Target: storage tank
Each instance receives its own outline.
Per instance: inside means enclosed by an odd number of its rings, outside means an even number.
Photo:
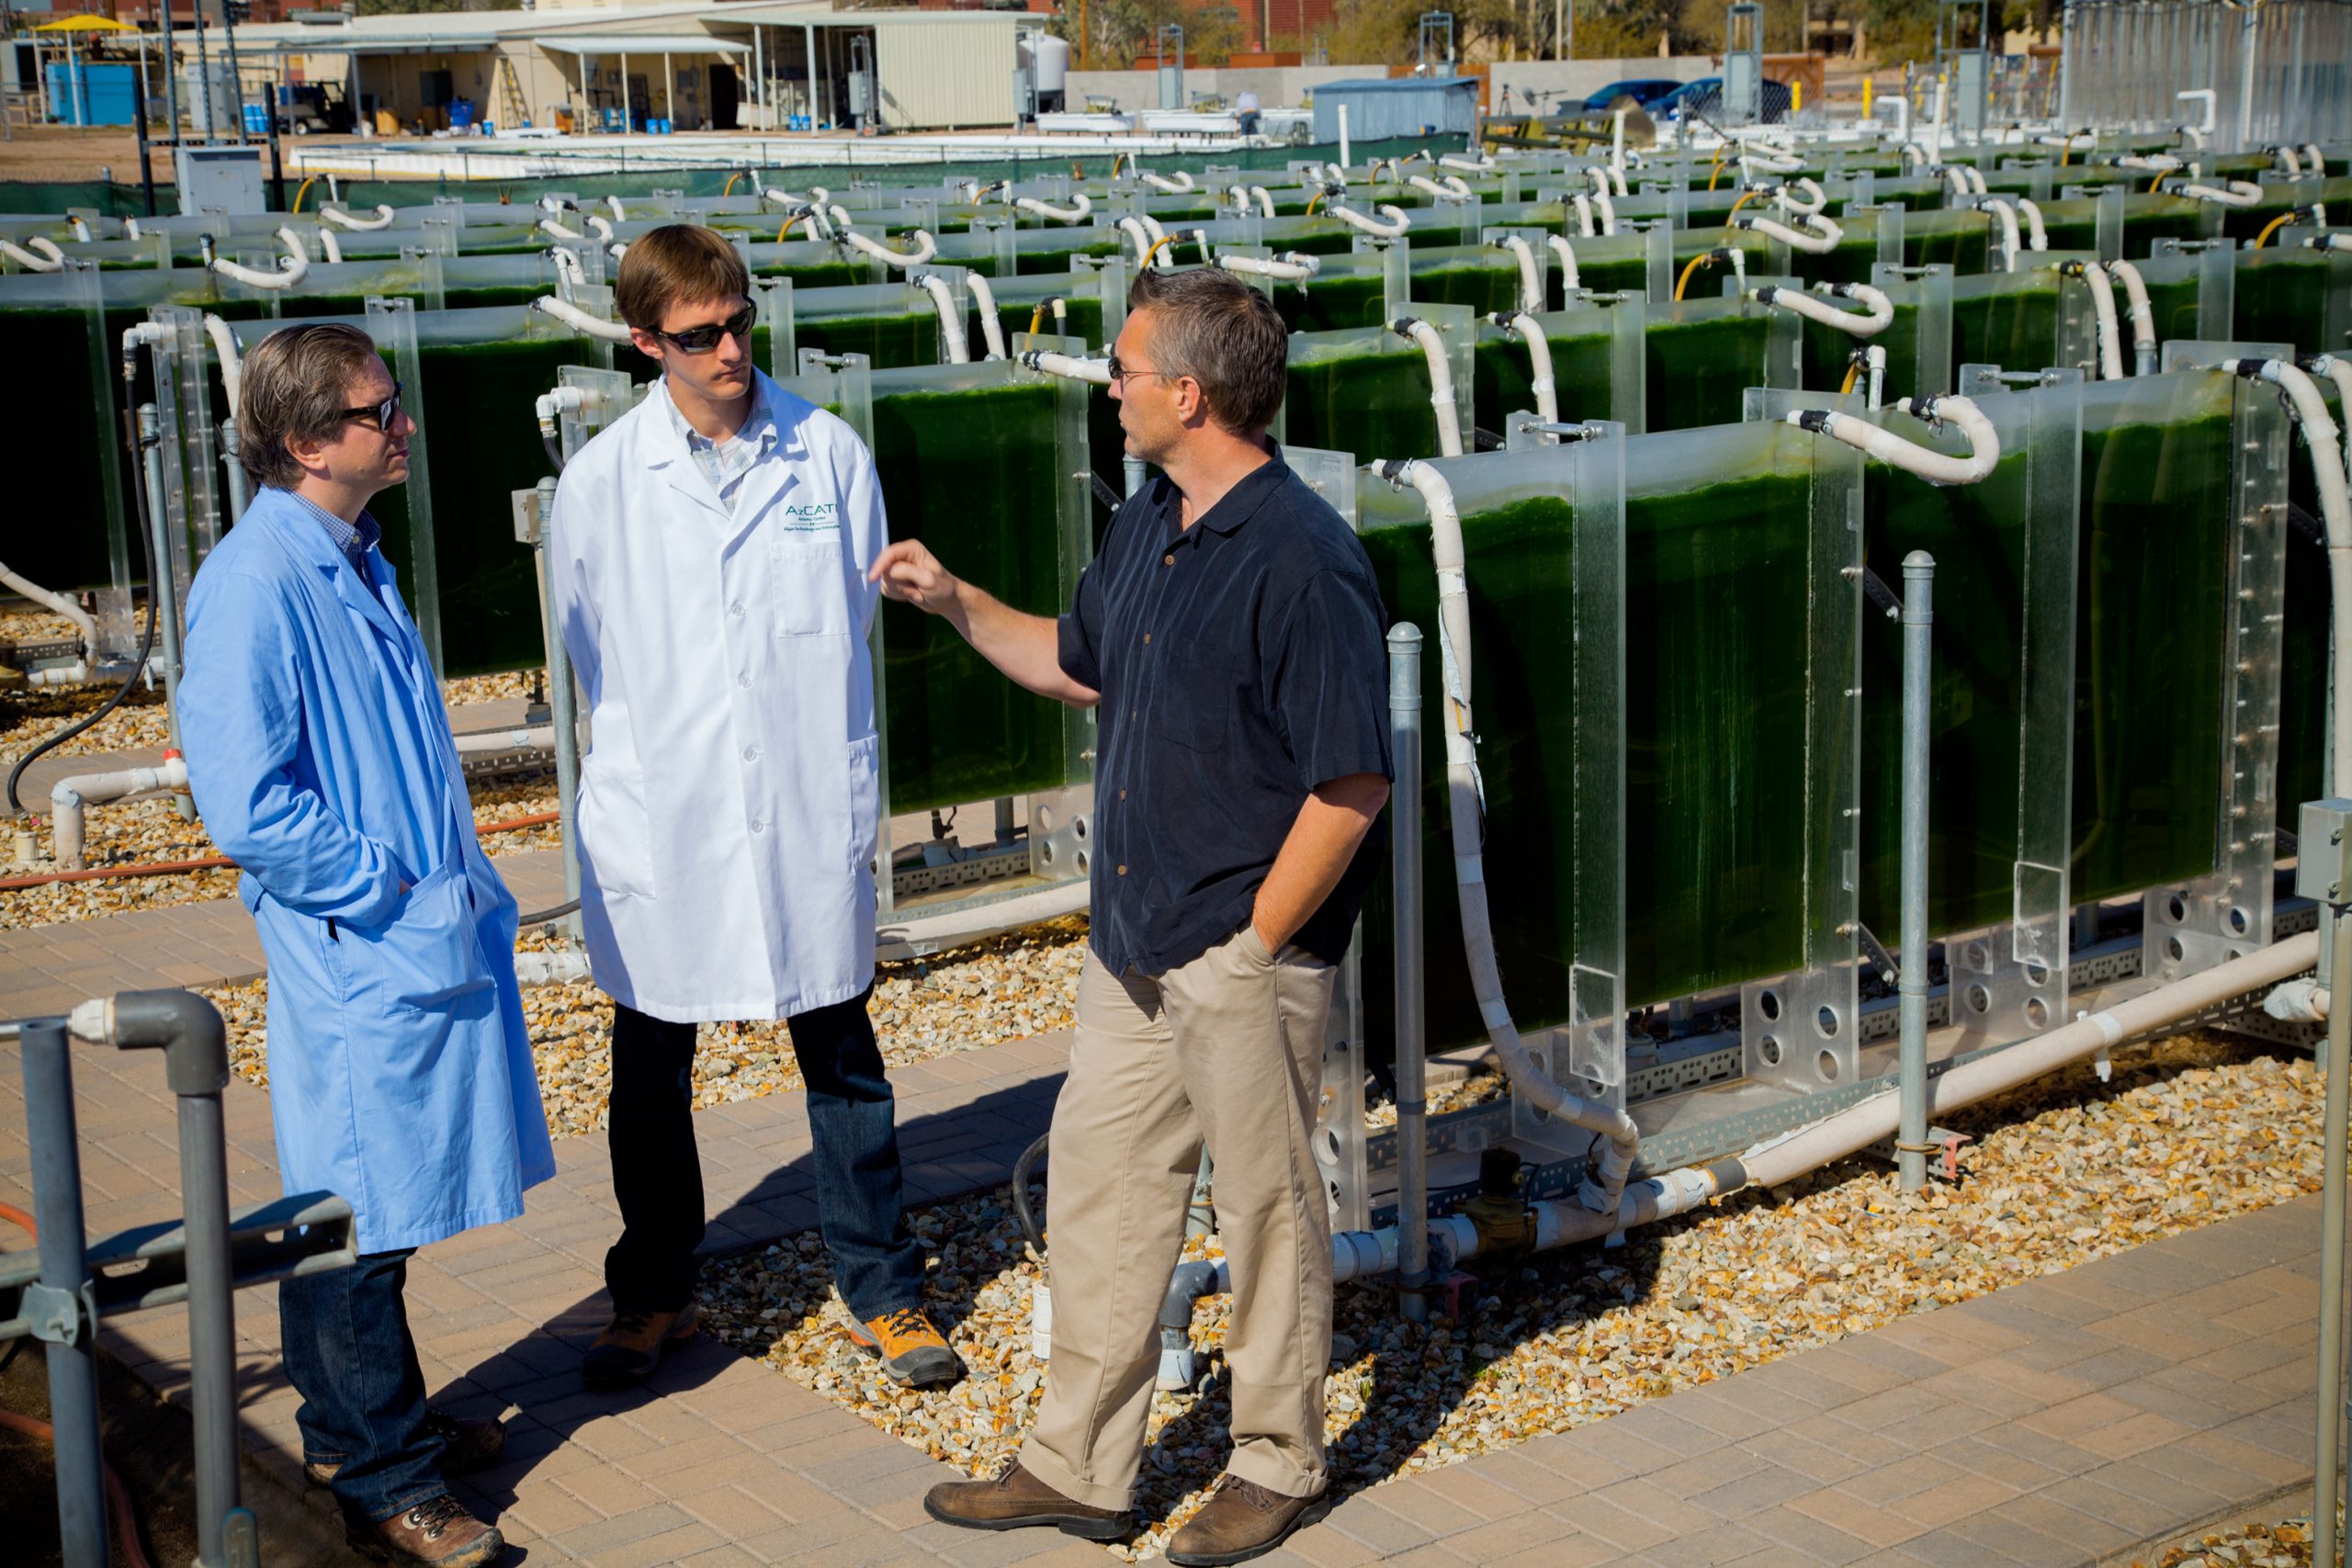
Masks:
[[[1064,92],[1072,47],[1067,39],[1042,34],[1035,37],[1034,52],[1037,91],[1041,94],[1059,94]]]

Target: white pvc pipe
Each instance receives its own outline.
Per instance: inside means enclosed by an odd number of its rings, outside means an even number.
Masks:
[[[2317,932],[2305,932],[2018,1043],[1996,1054],[1952,1067],[1928,1081],[1929,1115],[1947,1113],[1985,1100],[2137,1036],[2164,1030],[2218,1004],[2295,976],[2317,962]],[[1899,1095],[1883,1093],[1788,1136],[1748,1151],[1739,1158],[1751,1185],[1778,1186],[1868,1146],[1896,1131]]]
[[[1281,257],[1270,259],[1227,254],[1218,254],[1216,265],[1227,271],[1272,278],[1281,281],[1302,282],[1319,275],[1319,258],[1297,253],[1284,253]]]
[[[1815,232],[1801,231],[1764,216],[1744,216],[1737,220],[1737,226],[1775,238],[1795,249],[1815,254],[1828,254],[1842,241],[1843,228],[1825,214],[1815,214],[1804,220]]]
[[[1887,355],[1884,345],[1872,344],[1866,348],[1865,356],[1868,382],[1866,395],[1866,406],[1874,412],[1883,406]]]
[[[167,751],[164,761],[157,766],[76,775],[59,780],[51,790],[54,858],[61,870],[80,870],[85,863],[85,806],[117,801],[130,795],[163,791],[184,794],[189,786],[186,763],[176,751]]]
[[[932,261],[937,254],[935,241],[928,231],[919,229],[911,231],[917,248],[910,252],[895,251],[849,227],[845,213],[835,208],[835,215],[842,220],[842,237],[851,246],[896,268],[902,270]]]
[[[1828,295],[1853,299],[1865,308],[1860,311],[1847,311],[1793,288],[1770,286],[1752,291],[1750,297],[1764,306],[1780,308],[1857,337],[1871,337],[1883,331],[1893,321],[1893,303],[1886,294],[1870,286],[1855,284],[1818,285]]]
[[[2140,376],[2154,375],[2158,367],[2158,345],[2150,297],[2140,271],[2132,262],[2120,260],[2106,264],[2106,270],[2123,284],[2132,321],[2134,356],[2133,375]]]
[[[978,271],[967,271],[966,281],[978,314],[985,351],[984,357],[989,360],[1001,360],[1008,357],[1001,322],[989,279]]]
[[[547,296],[533,301],[531,307],[586,334],[603,341],[617,344],[633,344],[629,328],[624,324],[608,321],[556,297]]]
[[[1574,289],[1580,287],[1579,276],[1574,252],[1566,237],[1555,234],[1547,236],[1547,244],[1557,258],[1562,270],[1564,289]]]
[[[2018,212],[2025,220],[2028,235],[2028,249],[2037,252],[2048,251],[2048,243],[2046,229],[2042,214],[2037,203],[2029,197],[2018,197],[2015,204]]]
[[[1509,250],[1516,259],[1520,275],[1521,310],[1530,312],[1543,310],[1547,305],[1541,270],[1532,249],[1523,237],[1507,234],[1494,241],[1496,247]]]
[[[970,356],[962,312],[957,307],[951,286],[945,277],[936,273],[927,273],[920,280],[921,286],[932,296],[936,307],[947,364],[968,364]]]
[[[2007,198],[1987,197],[1979,203],[1981,209],[1994,212],[1999,219],[2001,236],[1999,246],[2004,264],[2002,270],[2014,273],[2022,246],[2018,219],[2016,211]]]
[[[1953,457],[1925,448],[1870,422],[1828,411],[1792,411],[1785,422],[1836,438],[1880,460],[1939,486],[1978,482],[1992,472],[2000,456],[1999,439],[1989,420],[1968,399],[1953,396],[1920,400],[1900,399],[1893,407],[1924,421],[1949,420],[1971,441],[1972,450],[1968,457]]]
[[[2229,180],[2222,188],[2199,184],[2185,185],[2180,189],[2180,194],[2222,205],[2242,208],[2256,206],[2264,197],[2259,185],[2245,181]]]
[[[1622,1198],[1641,1139],[1627,1112],[1577,1097],[1559,1085],[1530,1055],[1511,1018],[1499,978],[1483,862],[1484,832],[1472,705],[1472,639],[1466,581],[1466,558],[1459,514],[1448,482],[1429,462],[1409,461],[1400,465],[1374,464],[1394,483],[1411,483],[1423,499],[1431,518],[1431,545],[1439,598],[1439,629],[1442,690],[1440,694],[1458,902],[1473,987],[1490,1042],[1516,1092],[1546,1114],[1594,1134],[1600,1141],[1598,1168],[1577,1193],[1579,1204],[1596,1216],[1602,1233],[1617,1228]]]
[[[1164,176],[1149,171],[1137,171],[1143,180],[1163,193],[1175,194],[1190,193],[1196,188],[1191,173],[1180,169],[1171,176]]]
[[[0,563],[0,583],[68,620],[75,626],[85,654],[95,654],[97,650],[97,630],[95,619],[69,596],[42,587],[16,573],[4,563]]]
[[[550,216],[538,220],[535,227],[557,239],[578,241],[586,237],[583,232],[572,229],[560,222]]]
[[[1018,363],[1031,370],[1108,387],[1112,381],[1108,361],[1083,358],[1053,352],[1032,350],[1018,355]]]
[[[1383,204],[1377,209],[1389,220],[1385,223],[1358,212],[1348,207],[1335,205],[1325,209],[1329,214],[1372,236],[1382,238],[1395,238],[1404,235],[1409,228],[1411,220],[1406,210],[1394,205]]]
[[[2081,273],[2091,292],[2100,360],[2100,379],[2121,379],[2124,376],[2119,334],[2118,321],[2110,281],[2105,268],[2095,264],[2081,267]]]
[[[1518,337],[1528,346],[1532,370],[1530,385],[1539,420],[1550,424],[1558,423],[1559,414],[1555,369],[1547,336],[1532,314],[1524,311],[1506,317],[1498,315],[1493,320]]]
[[[1457,457],[1464,453],[1458,409],[1454,401],[1450,356],[1442,334],[1428,321],[1402,316],[1390,323],[1391,330],[1416,342],[1423,350],[1428,366],[1431,389],[1430,400],[1438,431],[1440,456]]]
[[[247,267],[224,258],[215,258],[211,264],[212,269],[249,287],[281,290],[297,285],[306,277],[310,263],[299,237],[290,227],[280,227],[275,233],[289,253],[279,259],[279,272],[268,273]]]
[[[232,332],[226,321],[216,314],[206,313],[202,323],[213,344],[220,362],[229,417],[234,420],[239,412],[242,381],[242,362],[237,344]]]
[[[322,206],[319,211],[323,220],[345,229],[356,231],[376,231],[390,227],[398,216],[390,205],[379,204],[374,209],[375,217],[362,219],[337,206]]]
[[[64,257],[61,248],[44,236],[32,236],[26,242],[29,249],[0,238],[0,253],[27,271],[37,273],[51,273],[61,269]]]
[[[1015,208],[1053,221],[1072,224],[1083,221],[1092,209],[1091,199],[1083,191],[1075,193],[1072,206],[1069,208],[1057,207],[1039,198],[1029,197],[1015,197]]]

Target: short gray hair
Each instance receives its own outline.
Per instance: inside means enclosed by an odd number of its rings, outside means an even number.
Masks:
[[[1129,292],[1130,309],[1153,310],[1150,342],[1158,369],[1170,377],[1190,377],[1200,385],[1211,417],[1225,429],[1244,436],[1260,434],[1272,425],[1286,390],[1288,331],[1272,299],[1234,274],[1212,267],[1162,272],[1145,269],[1137,274]]]
[[[254,486],[292,489],[303,474],[288,447],[288,440],[322,441],[333,437],[350,401],[350,387],[368,364],[380,362],[375,343],[364,331],[345,323],[318,322],[272,332],[243,357],[237,417],[240,460]]]

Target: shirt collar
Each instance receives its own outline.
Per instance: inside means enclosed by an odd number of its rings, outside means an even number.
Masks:
[[[754,369],[752,379],[752,404],[745,420],[733,439],[752,441],[764,451],[775,446],[780,437],[766,389],[766,378]],[[713,448],[719,445],[694,430],[668,389],[664,375],[664,393],[673,424],[690,452],[697,448]]]
[[[1287,479],[1290,473],[1278,444],[1269,437],[1266,442],[1271,459],[1238,481],[1190,530],[1181,529],[1181,495],[1164,476],[1158,479],[1159,501],[1172,537],[1196,534],[1204,528],[1227,537],[1247,523]]]
[[[299,491],[287,489],[284,493],[323,527],[337,550],[356,570],[361,569],[367,553],[379,545],[381,537],[380,525],[364,507],[356,524],[347,522]]]

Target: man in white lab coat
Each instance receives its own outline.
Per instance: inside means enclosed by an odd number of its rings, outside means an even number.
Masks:
[[[590,706],[593,739],[576,802],[584,925],[595,980],[615,1000],[609,1141],[624,1232],[605,1263],[616,1315],[583,1363],[591,1384],[639,1382],[695,1326],[692,1293],[706,1213],[689,1101],[697,1023],[786,1019],[807,1088],[820,1217],[854,1338],[899,1380],[922,1387],[956,1382],[962,1366],[921,1310],[923,1257],[904,1225],[892,1093],[865,1008],[874,976],[878,768],[867,634],[877,599],[865,574],[886,542],[886,519],[873,457],[842,421],[779,388],[752,364],[755,313],[740,253],[712,230],[676,224],[644,234],[628,249],[615,292],[637,347],[664,370],[639,406],[586,446],[561,475],[550,528],[554,614]]]

